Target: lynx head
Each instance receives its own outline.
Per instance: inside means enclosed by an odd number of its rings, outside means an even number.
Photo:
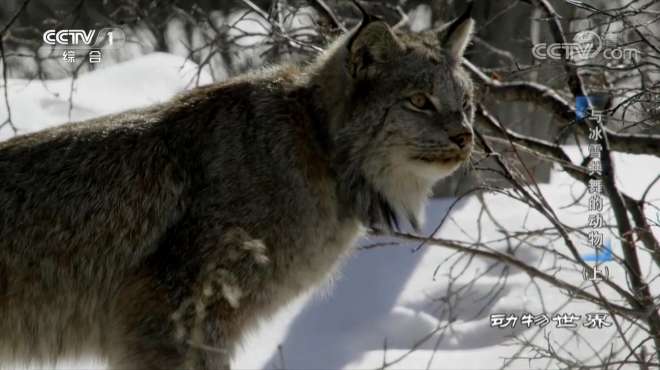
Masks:
[[[461,66],[463,54],[470,40],[474,22],[467,12],[434,36],[397,34],[384,22],[367,18],[355,29],[338,41],[322,60],[319,75],[324,76],[319,84],[328,109],[331,113],[329,132],[340,180],[340,191],[368,224],[396,227],[398,217],[406,217],[415,228],[422,221],[424,204],[435,182],[456,170],[470,155],[473,143],[471,124],[473,117],[471,80]]]

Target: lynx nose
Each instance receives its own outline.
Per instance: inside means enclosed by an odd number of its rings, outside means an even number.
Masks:
[[[453,143],[457,144],[459,148],[463,149],[472,139],[472,134],[468,132],[464,132],[466,133],[463,133],[451,136],[449,138]]]

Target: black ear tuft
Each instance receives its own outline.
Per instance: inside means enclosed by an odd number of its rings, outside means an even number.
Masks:
[[[361,6],[357,0],[352,0],[352,3],[357,7],[361,14],[361,20],[357,29],[350,38],[348,43],[350,51],[351,46],[354,42],[355,39],[368,24],[375,21],[380,20],[380,18],[376,16],[370,14]]]
[[[369,14],[359,3],[357,0],[352,0],[352,2],[359,10],[361,14],[362,18],[361,22],[361,26],[365,25],[369,23],[380,19],[379,17]]]
[[[471,18],[471,15],[474,3],[471,1],[469,1],[467,7],[459,17],[452,21],[450,25],[446,28],[444,38],[441,40],[443,45],[447,43],[452,35],[458,28],[462,24],[466,21]]]
[[[441,45],[454,57],[459,60],[463,57],[464,52],[471,40],[474,29],[474,21],[471,17],[473,2],[470,0],[464,12],[443,31],[444,35],[440,41]]]

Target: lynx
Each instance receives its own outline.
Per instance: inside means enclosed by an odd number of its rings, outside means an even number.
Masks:
[[[53,363],[62,358],[93,354],[107,360],[109,368],[147,370],[228,368],[232,354],[244,333],[291,299],[327,279],[367,227],[395,229],[404,221],[417,225],[423,221],[423,206],[435,181],[450,174],[469,157],[472,147],[472,86],[460,63],[473,29],[473,20],[465,14],[437,35],[395,33],[384,21],[367,18],[332,44],[322,55],[305,65],[286,65],[187,92],[167,103],[90,120],[13,138],[0,144],[0,356],[1,360]]]

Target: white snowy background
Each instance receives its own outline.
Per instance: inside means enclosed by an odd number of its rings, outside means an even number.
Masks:
[[[379,369],[386,363],[393,369],[495,369],[505,364],[504,359],[514,355],[518,347],[510,344],[513,335],[523,336],[545,348],[548,338],[558,347],[566,348],[578,359],[591,359],[595,350],[605,353],[611,344],[621,345],[611,340],[614,328],[574,330],[555,328],[553,321],[543,329],[503,329],[491,328],[489,316],[493,313],[574,313],[580,315],[601,310],[589,303],[569,299],[565,293],[540,281],[533,281],[524,272],[477,257],[462,271],[465,260],[459,260],[453,251],[431,244],[415,252],[415,245],[386,246],[359,250],[346,262],[334,284],[297,299],[248,335],[233,363],[234,369]],[[183,90],[218,79],[205,69],[198,76],[196,66],[178,55],[154,53],[81,75],[73,82],[68,78],[48,81],[11,79],[7,84],[12,119],[20,135],[56,125],[165,101]],[[499,227],[510,231],[535,229],[550,225],[538,213],[501,195],[485,194],[484,201],[498,216],[499,225],[482,218],[480,201],[473,197],[465,198],[455,207],[437,235],[446,239],[469,241],[480,240],[494,250],[505,251]],[[572,225],[585,225],[587,213],[582,203],[567,207],[584,188],[564,173],[554,170],[550,183],[539,187],[563,222]],[[620,155],[616,153],[617,183],[628,194],[637,198],[660,171],[660,159],[647,156]],[[517,257],[539,268],[553,268],[559,270],[558,276],[593,292],[571,264],[558,269],[558,262],[533,248],[522,248],[515,251]],[[428,235],[443,217],[453,199],[435,199],[429,203],[424,235]],[[103,368],[102,359],[80,359],[58,363],[60,369]],[[655,292],[660,291],[658,273],[647,253],[641,253],[643,269]],[[519,361],[507,364],[506,369],[540,369],[546,366],[545,360]],[[613,263],[609,263],[611,279],[625,286],[624,273]],[[448,290],[463,287],[462,295],[450,305],[443,301]],[[660,186],[655,186],[646,198],[654,202],[660,200]],[[6,125],[0,132],[0,141],[12,137],[15,133]],[[568,253],[563,241],[553,241],[550,247],[563,253]],[[504,268],[510,276],[502,287],[499,282]],[[0,120],[7,116],[7,108],[0,104]],[[565,147],[574,157],[579,155],[577,147]],[[620,246],[614,242],[613,253],[621,256]],[[11,364],[8,368],[25,368],[23,364]],[[655,213],[646,215],[657,220],[660,216]],[[451,284],[448,275],[456,276],[460,275]],[[31,369],[53,367],[30,365]],[[547,239],[539,237],[539,243],[548,243]],[[374,240],[362,240],[364,246]]]

